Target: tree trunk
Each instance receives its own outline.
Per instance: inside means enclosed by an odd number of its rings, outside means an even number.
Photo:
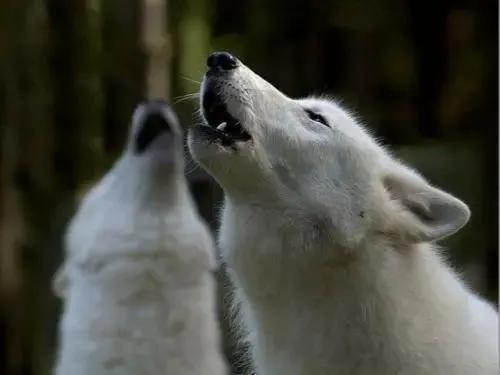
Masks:
[[[48,21],[44,2],[40,0],[16,1],[12,0],[2,3],[2,52],[3,92],[2,125],[0,207],[0,243],[2,252],[0,296],[6,320],[1,340],[8,343],[2,369],[5,374],[26,372],[33,368],[45,368],[50,361],[48,345],[39,345],[47,342],[48,336],[46,331],[48,293],[40,292],[40,285],[45,285],[47,273],[44,267],[46,256],[43,235],[49,230],[48,209],[53,197],[54,177],[52,161],[53,129],[51,119],[51,92],[47,53],[49,38]]]
[[[169,46],[167,34],[167,17],[166,0],[143,0],[142,40],[146,54],[146,96],[150,99],[160,98],[166,100],[169,96],[169,56],[170,56],[168,48]]]

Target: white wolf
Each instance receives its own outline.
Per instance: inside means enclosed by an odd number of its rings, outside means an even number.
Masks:
[[[216,321],[214,281],[211,272],[214,266],[213,240],[196,212],[183,175],[183,151],[181,130],[173,113],[163,103],[152,101],[140,105],[135,112],[127,148],[110,172],[89,192],[71,223],[66,240],[67,253],[65,263],[55,283],[56,291],[64,297],[64,311],[60,329],[60,349],[55,374],[60,375],[197,375],[201,374],[220,375],[225,373],[225,365],[220,354],[218,325]]]
[[[433,242],[457,232],[469,219],[469,209],[461,201],[431,185],[417,173],[393,158],[368,134],[352,115],[331,100],[320,98],[290,99],[228,53],[214,53],[207,60],[209,68],[201,87],[201,103],[204,122],[190,132],[189,146],[194,158],[210,172],[224,190],[225,198],[219,242],[232,279],[251,346],[257,374],[266,375],[447,374],[498,374],[497,311],[472,292],[444,262]]]

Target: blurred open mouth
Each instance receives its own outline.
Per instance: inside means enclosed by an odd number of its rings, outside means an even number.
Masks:
[[[208,125],[204,131],[210,136],[221,140],[223,145],[231,145],[238,141],[245,142],[251,139],[250,135],[243,127],[238,120],[233,117],[227,110],[227,107],[220,95],[216,93],[216,90],[208,87],[204,91],[202,97],[202,103],[203,115]]]

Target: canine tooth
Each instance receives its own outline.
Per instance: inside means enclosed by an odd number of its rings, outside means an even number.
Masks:
[[[217,126],[217,130],[224,131],[227,125],[227,122],[223,122]]]

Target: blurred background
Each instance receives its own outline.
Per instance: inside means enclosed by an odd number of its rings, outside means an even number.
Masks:
[[[60,306],[50,290],[51,278],[62,258],[62,234],[83,192],[108,169],[123,147],[130,117],[136,103],[146,97],[164,97],[173,103],[186,128],[193,122],[197,101],[185,95],[197,92],[208,53],[215,50],[229,50],[239,57],[250,67],[293,98],[319,92],[332,94],[361,118],[395,154],[416,167],[432,182],[464,200],[472,208],[472,221],[461,231],[444,243],[447,256],[476,291],[496,304],[498,285],[498,1],[494,0],[445,0],[430,2],[403,0],[353,0],[347,1],[307,0],[1,0],[0,5],[0,375],[49,374],[54,359]],[[222,193],[206,175],[190,161],[187,173],[201,212],[213,228]],[[225,324],[227,351],[237,373],[240,366]]]

